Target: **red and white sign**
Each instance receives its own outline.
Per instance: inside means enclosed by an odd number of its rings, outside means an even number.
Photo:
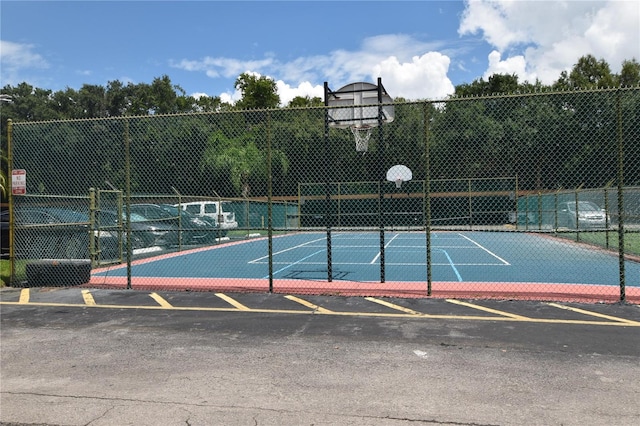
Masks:
[[[16,169],[12,171],[12,195],[26,195],[26,170],[22,169]]]

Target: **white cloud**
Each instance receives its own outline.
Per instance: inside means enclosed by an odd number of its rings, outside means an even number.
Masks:
[[[285,106],[294,98],[298,96],[311,98],[318,97],[322,99],[324,96],[324,85],[314,85],[307,81],[299,83],[298,86],[293,87],[281,80],[277,80],[276,85],[281,102],[281,105]]]
[[[414,56],[410,62],[399,62],[397,58],[393,56],[382,61],[374,67],[374,75],[382,76],[384,85],[392,97],[403,97],[407,99],[440,99],[454,92],[454,87],[447,75],[450,61],[448,57],[437,52],[430,52],[420,56]]]
[[[535,75],[528,75],[526,68],[526,61],[524,56],[520,55],[509,57],[505,60],[501,60],[501,54],[497,51],[493,50],[489,55],[489,65],[483,76],[486,81],[487,79],[494,74],[505,74],[510,75],[514,74],[519,76],[520,81],[528,81],[532,82],[535,81]]]
[[[21,71],[35,68],[40,69],[45,69],[49,67],[48,62],[39,54],[34,52],[34,46],[30,44],[26,44],[16,43],[4,40],[0,40],[0,79],[3,85],[13,85],[25,81]]]
[[[174,61],[170,62],[170,66],[188,71],[204,71],[206,75],[213,78],[217,77],[234,78],[238,76],[247,69],[262,69],[270,67],[274,61],[270,58],[266,58],[262,60],[244,61],[231,58],[217,57],[219,58],[206,57],[200,60],[188,60],[184,59],[180,61]]]
[[[229,58],[216,58],[206,57],[200,60],[184,60],[172,63],[172,66],[189,71],[203,72],[210,77],[236,77],[247,70],[263,75],[272,75],[276,81],[282,105],[286,105],[290,100],[297,96],[323,97],[323,82],[328,81],[332,89],[337,89],[351,82],[366,81],[374,82],[381,76],[385,87],[393,97],[400,96],[410,99],[441,98],[454,91],[453,85],[447,76],[450,60],[446,55],[432,50],[438,48],[438,43],[427,43],[402,34],[377,35],[364,39],[360,48],[356,51],[336,50],[324,55],[317,55],[297,58],[288,62],[281,62],[272,56],[262,60],[242,61]],[[223,101],[236,101],[241,98],[238,92],[226,92],[220,95]]]
[[[220,98],[222,102],[232,104],[241,99],[242,95],[240,91],[237,90],[233,92],[224,92],[219,95]]]
[[[589,54],[606,61],[614,73],[619,71],[623,60],[637,58],[640,51],[640,3],[633,1],[538,1],[479,0],[467,2],[458,31],[461,36],[480,33],[486,42],[497,49],[489,55],[486,76],[503,69],[517,73],[521,81],[538,79],[548,85],[556,80],[564,70],[570,70],[580,57]]]

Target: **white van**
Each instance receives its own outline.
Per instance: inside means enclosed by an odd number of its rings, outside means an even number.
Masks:
[[[216,225],[223,231],[223,235],[226,235],[227,231],[237,228],[238,224],[235,218],[235,213],[228,209],[229,202],[207,201],[200,201],[196,202],[189,202],[174,205],[194,215],[207,217],[214,221]]]

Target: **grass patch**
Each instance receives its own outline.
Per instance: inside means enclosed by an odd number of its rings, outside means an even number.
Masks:
[[[558,235],[572,240],[594,245],[615,251],[618,251],[618,233],[615,231],[592,232],[570,233],[563,233]],[[624,248],[625,254],[640,256],[640,232],[626,232],[624,235]]]
[[[0,286],[4,287],[10,285],[10,264],[9,260],[0,260]],[[16,269],[15,272],[16,280],[19,281],[26,279],[26,261],[22,260],[20,261],[16,261],[15,264]]]

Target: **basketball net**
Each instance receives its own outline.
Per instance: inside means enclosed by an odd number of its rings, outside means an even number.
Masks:
[[[356,148],[356,152],[360,152],[364,153],[368,151],[368,143],[371,136],[372,127],[367,125],[358,126],[350,126],[350,129],[355,138]]]

